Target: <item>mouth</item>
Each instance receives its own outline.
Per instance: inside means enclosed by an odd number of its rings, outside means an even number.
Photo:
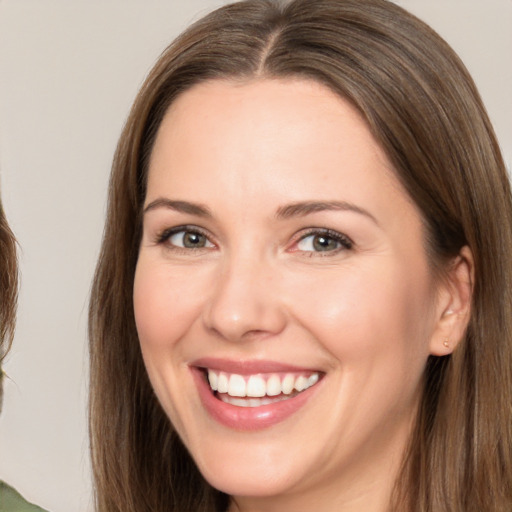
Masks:
[[[316,384],[320,378],[320,372],[258,374],[248,375],[242,375],[234,373],[228,373],[211,369],[205,369],[208,382],[213,393],[220,401],[239,407],[259,407],[275,403],[293,398]]]
[[[258,430],[272,426],[284,420],[301,409],[318,390],[326,373],[315,370],[295,368],[271,362],[243,362],[211,360],[196,362],[190,368],[194,376],[201,401],[209,416],[223,425],[236,430]]]

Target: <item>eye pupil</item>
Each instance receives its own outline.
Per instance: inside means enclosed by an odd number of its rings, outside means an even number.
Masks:
[[[316,235],[313,240],[313,246],[315,250],[320,251],[327,251],[337,249],[338,243],[334,238],[324,235]]]
[[[206,237],[202,234],[191,232],[186,232],[183,237],[183,243],[184,247],[189,248],[205,247],[206,243]]]

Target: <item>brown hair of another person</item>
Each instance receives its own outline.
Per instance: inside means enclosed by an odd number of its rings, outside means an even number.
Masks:
[[[390,506],[392,511],[445,512],[509,512],[512,508],[512,205],[509,181],[494,133],[473,81],[455,53],[432,29],[388,0],[297,0],[289,2],[250,0],[223,7],[193,25],[164,52],[143,84],[120,138],[112,169],[107,222],[90,305],[90,338],[91,372],[90,419],[91,446],[98,509],[102,512],[185,511],[218,511],[226,509],[229,498],[209,486],[202,478],[154,396],[141,356],[133,314],[132,289],[141,231],[141,211],[144,200],[149,156],[163,115],[176,97],[197,83],[218,78],[248,81],[260,78],[303,78],[320,82],[356,106],[395,167],[396,174],[423,215],[426,228],[426,251],[439,278],[464,245],[472,249],[475,271],[471,316],[465,338],[451,356],[430,358],[425,371],[424,390],[417,421]]]
[[[16,313],[18,290],[18,272],[16,246],[16,240],[7,222],[1,202],[0,203],[0,313],[0,411],[2,407],[3,397],[3,372],[1,364],[10,348],[14,336]]]

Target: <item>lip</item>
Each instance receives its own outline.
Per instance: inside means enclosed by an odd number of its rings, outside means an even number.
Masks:
[[[241,375],[248,375],[262,373],[275,373],[298,372],[313,372],[318,370],[302,367],[294,366],[273,361],[263,360],[231,360],[216,358],[202,358],[191,362],[190,367],[208,368],[214,370],[223,371],[227,373],[235,373]]]
[[[244,375],[259,373],[295,372],[314,371],[270,361],[234,361],[215,359],[202,359],[196,361],[190,366],[202,404],[210,416],[219,423],[231,429],[241,431],[255,431],[271,427],[283,421],[300,410],[317,391],[323,379],[313,386],[291,398],[270,404],[257,407],[239,407],[224,402],[217,398],[212,391],[205,376],[204,367]]]

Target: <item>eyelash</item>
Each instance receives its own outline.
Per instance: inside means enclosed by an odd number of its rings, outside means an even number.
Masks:
[[[312,236],[322,236],[332,240],[341,245],[333,250],[321,251],[306,251],[294,248],[292,252],[301,252],[310,257],[314,255],[327,256],[336,254],[342,251],[352,249],[354,244],[350,238],[343,234],[333,230],[329,229],[310,228],[298,236],[294,242],[295,247],[301,242]],[[184,225],[166,229],[162,231],[156,236],[155,243],[159,245],[168,244],[168,249],[175,251],[186,253],[203,249],[209,249],[209,247],[188,248],[182,247],[168,243],[170,238],[175,235],[181,232],[199,235],[205,237],[207,241],[213,245],[208,234],[196,226]]]

